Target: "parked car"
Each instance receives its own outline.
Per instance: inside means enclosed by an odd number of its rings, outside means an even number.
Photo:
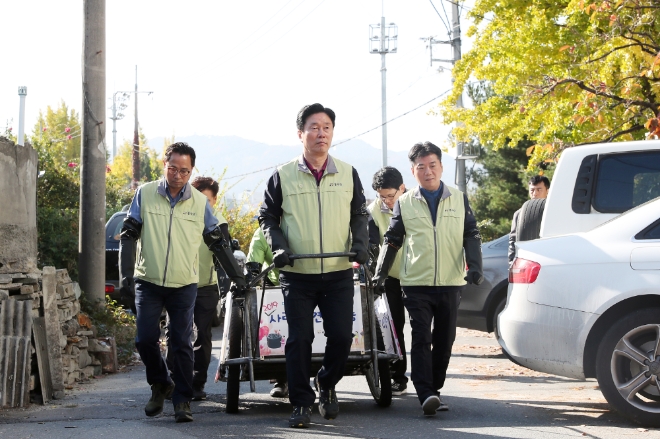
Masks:
[[[482,248],[484,282],[480,285],[468,284],[463,291],[458,313],[457,325],[464,328],[495,333],[496,338],[500,338],[497,326],[497,316],[504,308],[506,301],[508,282],[508,261],[507,257],[508,241],[508,234],[492,241],[483,243]]]
[[[106,259],[105,278],[106,282],[105,291],[110,298],[118,301],[120,298],[119,289],[120,285],[119,276],[118,258],[119,254],[119,235],[125,218],[127,214],[128,206],[124,210],[114,213],[107,222],[105,228],[106,252]]]
[[[517,256],[511,269],[507,305],[499,317],[500,345],[514,361],[533,370],[580,379],[596,377],[603,394],[612,407],[628,418],[645,426],[660,427],[660,197],[633,209],[589,231],[517,243]],[[660,166],[654,175],[656,184],[660,185]],[[623,181],[626,175],[617,174],[609,176]],[[645,174],[655,171],[649,162]]]

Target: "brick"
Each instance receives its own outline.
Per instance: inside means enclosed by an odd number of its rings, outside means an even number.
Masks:
[[[12,283],[12,275],[8,274],[0,274],[0,284],[5,284]]]
[[[93,336],[93,331],[86,331],[82,330],[84,331],[78,331],[77,334],[79,336]]]
[[[60,284],[71,283],[71,280],[66,269],[60,269],[56,270],[56,275],[57,283]]]
[[[89,316],[84,313],[78,313],[77,317],[79,325],[86,328],[91,328],[92,323],[90,318],[89,317]]]
[[[0,289],[0,301],[2,301],[8,298],[9,296],[9,292],[8,290]]]
[[[69,298],[74,296],[74,288],[72,283],[67,283],[65,284],[58,284],[57,287],[57,292],[60,296],[62,300],[63,299]]]
[[[32,285],[27,285],[23,284],[20,288],[20,294],[32,294],[34,293],[34,289]]]
[[[2,288],[6,290],[13,291],[20,291],[20,289],[22,285],[21,283],[7,283],[2,285]]]
[[[105,341],[100,341],[96,339],[89,339],[88,342],[88,351],[91,352],[111,352],[112,349],[111,344]]]

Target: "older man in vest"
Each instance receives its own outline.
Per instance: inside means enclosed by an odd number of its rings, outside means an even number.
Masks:
[[[354,288],[351,262],[365,263],[368,258],[367,214],[362,185],[355,168],[329,155],[335,122],[335,112],[318,104],[304,106],[297,115],[298,135],[303,145],[302,155],[279,167],[269,180],[260,212],[259,221],[274,255],[273,262],[279,269],[289,333],[285,349],[289,395],[294,410],[288,422],[291,427],[309,427],[311,408],[317,396],[309,385],[313,337],[313,314],[315,307],[319,307],[327,340],[323,364],[316,378],[319,395],[319,412],[325,419],[333,419],[338,415],[339,407],[334,387],[343,375],[352,340],[353,300]],[[289,255],[298,254],[350,252],[358,254],[352,258],[308,259],[292,261]]]
[[[378,198],[367,207],[370,215],[369,224],[369,239],[372,258],[377,259],[379,253],[379,249],[382,244],[393,214],[392,210],[398,199],[406,190],[401,173],[394,167],[387,166],[382,168],[373,176],[372,187],[378,194]],[[384,284],[386,295],[395,329],[398,337],[403,358],[393,363],[391,367],[392,377],[392,395],[401,395],[407,391],[407,356],[403,330],[405,323],[405,311],[399,274],[402,254],[398,252]]]
[[[147,382],[151,385],[152,395],[145,407],[146,416],[154,416],[162,412],[165,398],[171,396],[177,422],[192,422],[190,403],[193,396],[193,348],[191,342],[193,314],[199,279],[199,249],[203,239],[235,284],[239,294],[246,290],[245,280],[230,250],[230,244],[224,236],[207,198],[188,183],[195,161],[195,150],[185,143],[176,142],[165,150],[164,171],[165,177],[161,180],[144,184],[136,192],[121,230],[119,259],[122,300],[137,310],[136,346],[146,368]],[[161,333],[159,321],[164,307],[170,318],[169,344],[174,371],[171,379],[160,349],[159,341]]]
[[[481,238],[466,195],[442,182],[441,149],[429,142],[415,144],[409,152],[409,159],[412,165],[412,172],[419,186],[402,195],[394,206],[393,215],[380,251],[374,282],[380,288],[384,283],[400,248],[404,249],[399,274],[404,296],[404,304],[409,312],[412,331],[411,361],[412,365],[411,377],[424,413],[428,416],[435,415],[436,410],[448,410],[448,406],[440,398],[440,390],[444,384],[452,347],[456,334],[456,318],[462,290],[466,282],[479,285],[483,280],[481,250]],[[466,262],[469,269],[465,273]]]

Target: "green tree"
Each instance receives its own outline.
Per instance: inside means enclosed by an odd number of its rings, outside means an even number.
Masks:
[[[78,114],[74,109],[70,109],[62,100],[56,110],[49,106],[47,107],[45,113],[40,111],[31,139],[33,145],[39,144],[41,148],[47,148],[51,159],[55,165],[66,165],[72,162],[76,163],[80,160],[81,144],[81,133],[82,129]]]
[[[618,140],[631,140],[660,135],[660,129],[658,93],[660,89],[660,6],[656,0],[606,0],[596,2],[581,0],[477,0],[473,9],[469,12],[475,23],[467,32],[474,40],[473,47],[455,67],[453,92],[440,105],[444,122],[460,122],[453,131],[457,139],[467,141],[474,137],[496,149],[531,138],[535,139],[537,147],[529,149],[531,166],[555,159],[564,148],[580,144]],[[453,104],[468,82],[476,79],[489,82],[494,94],[472,108],[458,109]]]
[[[140,129],[139,134],[140,168],[140,181],[145,182],[157,180],[162,176],[163,165],[162,160],[154,150],[148,144],[146,137]],[[132,164],[133,144],[127,140],[124,140],[118,149],[117,156],[110,167],[110,180],[113,185],[130,185],[132,178]]]

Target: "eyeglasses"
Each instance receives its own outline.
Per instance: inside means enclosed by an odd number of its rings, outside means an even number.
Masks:
[[[390,201],[394,199],[399,190],[397,189],[394,193],[389,195],[383,196],[379,195],[379,198],[384,201]]]
[[[169,174],[176,176],[177,174],[181,176],[182,177],[186,177],[192,172],[189,170],[180,170],[174,167],[167,166],[166,168]]]

